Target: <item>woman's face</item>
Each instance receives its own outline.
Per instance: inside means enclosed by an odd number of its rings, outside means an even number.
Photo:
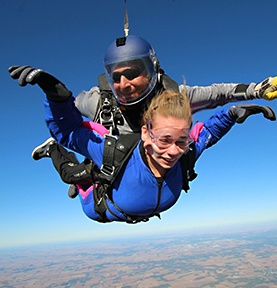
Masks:
[[[190,124],[185,120],[172,117],[166,117],[156,114],[152,122],[152,127],[151,131],[145,124],[142,128],[142,139],[144,142],[144,146],[149,165],[151,169],[155,176],[164,176],[167,170],[173,167],[178,161],[184,153],[188,152],[189,147],[187,145],[191,143],[191,139],[189,136],[189,130]]]
[[[114,70],[112,75],[114,80],[113,84],[115,91],[120,99],[122,103],[132,100],[136,99],[147,87],[149,83],[149,80],[146,74],[146,71],[138,71],[136,67],[125,66],[123,67],[117,68]]]

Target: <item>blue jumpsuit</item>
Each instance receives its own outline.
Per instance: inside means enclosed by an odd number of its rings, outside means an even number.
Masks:
[[[183,176],[180,162],[170,169],[162,181],[156,178],[143,160],[139,147],[139,142],[129,159],[125,170],[120,172],[120,179],[116,179],[113,186],[112,197],[115,204],[123,211],[128,214],[137,216],[142,219],[148,216],[165,211],[173,206],[180,196],[183,184]],[[104,147],[104,138],[95,132],[86,128],[82,127],[83,118],[75,106],[73,97],[67,101],[58,103],[45,99],[46,117],[46,122],[49,129],[54,138],[64,146],[81,154],[90,159],[99,167],[101,167]],[[194,134],[197,160],[205,149],[210,147],[225,135],[236,122],[228,115],[228,110],[221,110],[204,122],[201,129]],[[84,198],[80,197],[83,210],[86,215],[93,220],[97,220],[99,216],[94,209],[94,203],[93,194],[91,191]],[[106,218],[110,221],[126,221],[126,217],[108,201],[108,205],[112,212],[106,211]]]

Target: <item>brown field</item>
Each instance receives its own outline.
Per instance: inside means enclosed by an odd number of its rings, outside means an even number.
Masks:
[[[208,235],[188,237],[179,235],[150,238],[145,240],[137,239],[120,240],[103,242],[91,242],[75,244],[61,244],[20,249],[0,250],[0,287],[108,287],[124,288],[137,287],[157,287],[161,288],[172,287],[245,287],[254,288],[277,287],[277,230],[272,230],[265,232],[252,232],[223,235]]]

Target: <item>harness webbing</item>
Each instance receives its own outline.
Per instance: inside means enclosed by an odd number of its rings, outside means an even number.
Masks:
[[[98,84],[100,91],[100,97],[98,103],[97,111],[98,111],[93,121],[101,124],[110,131],[110,134],[118,134],[116,131],[116,124],[123,120],[122,119],[122,114],[118,106],[118,104],[113,96],[112,92],[106,78],[105,74],[102,74],[98,76]]]

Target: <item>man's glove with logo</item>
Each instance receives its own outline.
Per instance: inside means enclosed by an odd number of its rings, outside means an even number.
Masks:
[[[277,77],[270,77],[259,83],[255,86],[254,91],[255,97],[259,98],[263,98],[266,100],[273,100],[277,98]]]
[[[72,96],[72,92],[66,88],[66,86],[59,80],[50,74],[40,69],[34,68],[30,66],[12,66],[8,69],[10,76],[14,79],[18,79],[18,84],[21,86],[25,86],[28,84],[34,85],[37,84],[45,92],[48,99],[57,102],[61,102],[67,100]]]
[[[230,107],[228,111],[231,118],[238,123],[243,123],[249,116],[254,114],[263,113],[264,117],[272,121],[276,121],[276,117],[275,113],[270,107],[266,106],[262,106],[251,104],[238,104],[240,105]]]

